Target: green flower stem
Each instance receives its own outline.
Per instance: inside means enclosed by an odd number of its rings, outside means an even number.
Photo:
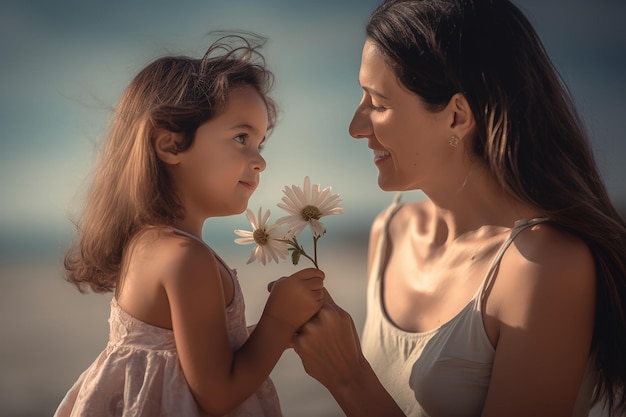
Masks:
[[[316,268],[319,269],[318,267],[317,260],[317,242],[319,238],[320,237],[315,237],[313,238],[314,254],[314,258],[315,260],[313,262]]]
[[[282,240],[293,247],[295,251],[302,255],[308,259],[314,264],[315,268],[319,269],[317,261],[317,240],[318,239],[314,238],[314,258],[307,254],[303,247],[299,244],[296,238]]]

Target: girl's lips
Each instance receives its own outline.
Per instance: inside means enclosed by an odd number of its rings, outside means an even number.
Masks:
[[[252,190],[256,189],[257,185],[256,183],[251,183],[243,181],[240,181],[240,185],[241,184],[246,187]]]

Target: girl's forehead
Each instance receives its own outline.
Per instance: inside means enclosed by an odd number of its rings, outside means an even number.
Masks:
[[[244,128],[250,131],[258,131],[264,134],[268,123],[268,111],[267,106],[263,97],[254,87],[248,86],[243,86],[232,89],[223,108],[212,120],[215,122],[222,122],[234,128]]]

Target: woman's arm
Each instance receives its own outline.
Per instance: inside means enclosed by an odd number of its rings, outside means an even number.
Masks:
[[[164,287],[169,301],[175,340],[182,368],[193,395],[201,408],[211,415],[224,415],[256,391],[268,376],[290,341],[295,330],[315,314],[322,304],[323,272],[311,268],[303,270],[277,283],[270,294],[264,311],[254,331],[244,345],[234,353],[229,346],[224,296],[218,263],[214,256],[200,242],[192,242],[180,248],[170,264],[170,269],[164,276]]]
[[[347,417],[399,417],[405,415],[382,385],[362,353],[359,338],[352,319],[348,313],[335,304],[328,292],[324,289],[324,305],[314,317],[302,327],[300,332],[293,338],[294,349],[301,359],[306,372],[326,387],[333,396]]]
[[[294,336],[294,349],[301,359],[306,372],[317,380],[329,390],[347,417],[399,417],[405,415],[381,383],[362,353],[359,337],[352,319],[348,313],[336,304],[328,292],[324,289],[324,304],[318,313],[302,327],[298,335]],[[376,251],[383,235],[386,218],[388,214],[387,209],[379,214],[373,223],[370,232],[368,255],[368,272],[372,267]]]

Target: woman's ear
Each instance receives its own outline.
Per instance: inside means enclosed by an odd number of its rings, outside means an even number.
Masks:
[[[452,130],[452,134],[460,138],[464,138],[474,130],[475,124],[475,120],[468,101],[462,93],[455,93],[452,97],[448,105],[452,114],[452,122],[450,126]]]
[[[182,157],[182,153],[180,150],[180,143],[182,143],[182,139],[181,134],[175,133],[162,129],[157,131],[154,143],[155,150],[158,158],[163,162],[170,165],[175,165],[179,163]]]

